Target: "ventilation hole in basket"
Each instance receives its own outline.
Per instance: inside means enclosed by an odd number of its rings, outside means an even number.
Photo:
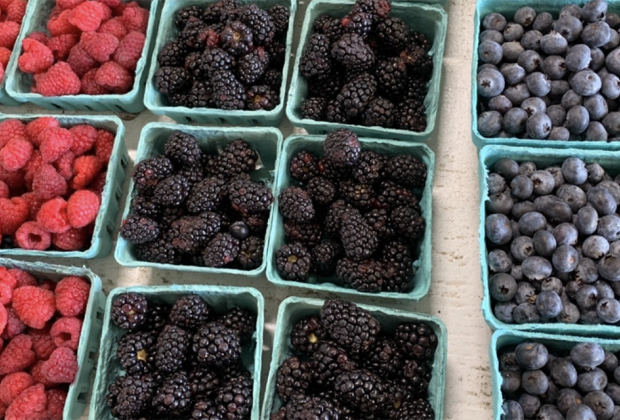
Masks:
[[[96,319],[100,321],[103,321],[104,315],[104,313],[100,311],[97,311],[96,315]]]
[[[128,164],[128,158],[126,156],[122,156],[121,159],[121,166],[124,168],[126,168]]]
[[[88,105],[84,105],[84,108],[88,109],[86,110],[94,111],[94,109],[93,109],[89,106]]]
[[[228,123],[227,122],[226,120],[222,118],[219,118],[217,119],[219,123],[224,124]]]
[[[97,354],[98,353],[90,351],[92,352],[89,352],[88,358],[92,361],[96,363],[97,361]]]
[[[193,123],[194,121],[191,117],[187,117],[185,118],[188,123]]]
[[[122,196],[122,191],[119,189],[117,189],[115,193],[115,196],[117,200],[120,200]]]
[[[62,106],[55,104],[56,103],[52,103],[50,104],[58,109],[62,109]]]
[[[123,112],[130,112],[128,111],[127,111],[121,107],[116,105],[113,105],[113,107],[116,111]]]
[[[113,224],[108,224],[106,227],[107,232],[111,235],[114,231],[114,227]]]
[[[77,398],[77,401],[81,403],[86,403],[87,396],[87,392],[83,392],[79,394]]]

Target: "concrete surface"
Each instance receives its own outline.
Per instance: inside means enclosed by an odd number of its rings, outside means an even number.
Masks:
[[[491,382],[488,358],[488,346],[491,334],[482,317],[480,307],[482,297],[477,229],[478,225],[478,195],[476,150],[471,141],[470,126],[470,78],[475,0],[450,0],[448,5],[449,25],[444,61],[442,89],[436,135],[429,143],[436,154],[436,169],[433,202],[434,206],[433,247],[433,281],[429,297],[416,304],[400,304],[379,299],[359,299],[363,303],[388,306],[435,315],[444,320],[449,332],[447,374],[445,401],[445,420],[455,420],[492,418]],[[211,284],[249,286],[257,288],[264,294],[266,302],[266,325],[263,361],[263,377],[267,373],[270,360],[270,351],[278,305],[285,298],[291,295],[326,298],[331,296],[292,288],[284,289],[275,288],[264,277],[253,280],[231,276],[214,276],[156,270],[142,268],[130,269],[121,267],[115,262],[112,253],[105,258],[85,263],[102,278],[104,290],[109,291],[117,286],[172,284]],[[165,117],[158,117],[146,111],[138,115],[120,115],[127,127],[126,142],[132,158],[135,154],[141,128],[148,122],[169,120]],[[10,114],[43,113],[47,111],[27,105],[16,108],[0,107],[0,112]],[[296,32],[298,38],[307,1],[302,1],[298,7]],[[293,128],[285,120],[280,127],[284,136],[305,131]],[[56,260],[52,262],[63,264],[82,265],[80,260]],[[88,419],[86,411],[81,420]]]

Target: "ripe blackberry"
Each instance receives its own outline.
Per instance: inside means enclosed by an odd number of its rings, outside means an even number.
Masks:
[[[188,54],[185,58],[184,63],[184,67],[192,77],[196,80],[202,79],[209,75],[205,72],[204,65],[202,54],[199,52],[195,51]]]
[[[328,37],[331,44],[337,41],[343,36],[345,32],[345,28],[343,27],[342,22],[340,18],[331,18],[324,23],[321,33]]]
[[[396,344],[391,338],[383,337],[378,340],[370,349],[363,366],[383,378],[390,378],[400,373],[403,365],[403,358]]]
[[[216,403],[211,399],[202,398],[198,398],[191,411],[191,420],[209,420],[222,418],[225,413],[223,411],[223,407],[218,407]]]
[[[251,236],[246,239],[241,241],[240,250],[237,258],[237,262],[242,269],[247,270],[252,270],[260,267],[263,261],[264,245],[264,240],[256,236]]]
[[[136,255],[139,260],[144,261],[162,264],[178,264],[181,262],[182,256],[180,252],[174,248],[167,238],[161,238],[151,242],[140,245],[136,245],[135,248]]]
[[[245,97],[246,95],[244,86],[240,83],[232,72],[228,71],[216,71],[212,76],[211,80],[213,89],[213,100],[216,107],[225,110],[243,110],[245,107]]]
[[[413,31],[411,33],[411,39],[414,44],[422,48],[427,52],[432,48],[432,45],[428,38],[423,34],[419,32]]]
[[[224,407],[225,418],[231,420],[242,420],[248,417],[252,408],[253,394],[253,384],[251,380],[244,376],[239,376],[231,379],[224,383],[217,393],[215,399],[216,405]]]
[[[131,215],[123,221],[120,230],[120,235],[125,239],[134,244],[142,244],[153,241],[160,235],[160,229],[157,222],[149,218],[137,215]]]
[[[372,18],[374,22],[378,22],[380,18],[384,18],[388,16],[390,12],[391,8],[391,0],[356,0],[355,4],[352,9],[352,11],[359,10],[369,14]]]
[[[206,302],[199,296],[195,295],[186,295],[177,299],[170,312],[169,319],[171,325],[175,325],[189,332],[194,331],[207,321],[210,313],[210,309]]]
[[[304,190],[298,187],[289,187],[282,191],[278,197],[279,203],[279,212],[285,217],[300,222],[307,222],[313,219],[315,215],[315,210],[311,199],[308,193]]]
[[[159,220],[161,229],[168,229],[172,223],[183,216],[187,215],[187,213],[183,207],[163,207],[162,210],[161,215]]]
[[[304,100],[301,105],[301,112],[302,118],[316,120],[324,120],[325,111],[326,105],[326,99],[319,97],[315,97]]]
[[[212,89],[210,84],[206,82],[200,81],[195,81],[186,96],[186,106],[190,108],[205,108],[212,107],[213,105]]]
[[[165,156],[174,164],[178,167],[199,165],[202,159],[202,151],[196,137],[178,130],[172,133],[168,138],[165,145]]]
[[[200,6],[195,5],[191,6],[188,6],[181,9],[177,12],[175,19],[175,25],[179,30],[183,30],[191,17],[195,18],[200,19],[202,18],[203,10]]]
[[[337,262],[336,271],[337,277],[347,286],[361,292],[370,293],[377,293],[381,291],[384,281],[384,269],[380,262],[371,259],[358,262],[346,258],[342,258]]]
[[[391,238],[395,236],[395,233],[389,222],[389,212],[385,209],[373,209],[369,211],[364,214],[364,218],[366,222],[377,234],[378,238],[382,240]]]
[[[284,227],[285,237],[288,242],[299,242],[312,249],[320,241],[322,234],[321,225],[315,221],[305,222],[299,222],[289,219],[284,222]]]
[[[249,88],[246,95],[247,101],[247,108],[250,110],[272,110],[280,103],[279,96],[277,92],[269,86],[265,85],[257,85]]]
[[[313,317],[299,320],[293,327],[290,334],[291,345],[296,354],[305,355],[311,355],[316,352],[319,347],[327,337],[326,331],[318,317]]]
[[[154,362],[156,349],[157,334],[149,332],[138,332],[136,333],[126,333],[120,340],[117,349],[116,355],[124,370],[129,374],[142,374],[156,371]]]
[[[425,220],[416,210],[410,207],[402,206],[393,210],[390,216],[390,223],[393,227],[397,235],[404,237],[410,240],[416,240],[424,234],[425,228]]]
[[[350,130],[342,128],[331,132],[326,136],[323,147],[325,158],[337,168],[353,167],[358,161],[361,151],[360,143],[357,135]]]
[[[185,204],[189,212],[193,214],[201,213],[205,211],[209,211],[214,210],[218,207],[225,195],[227,190],[225,181],[218,178],[208,178],[193,186]]]
[[[334,202],[330,207],[326,215],[324,222],[324,226],[325,232],[329,235],[334,236],[339,235],[340,229],[342,225],[342,218],[343,214],[354,209],[351,205],[341,199]]]
[[[263,75],[261,80],[261,84],[269,86],[277,90],[279,90],[282,83],[282,76],[283,76],[281,71],[276,69],[268,69]]]
[[[244,23],[251,29],[254,36],[254,41],[256,45],[267,45],[271,43],[275,35],[276,29],[272,18],[267,11],[264,10],[254,4],[250,4],[243,7],[240,16],[240,20]]]
[[[351,371],[357,368],[356,362],[352,360],[344,349],[332,342],[325,341],[320,343],[317,349],[312,355],[312,368],[313,381],[317,387],[332,387],[335,378],[339,373]]]
[[[244,366],[241,361],[237,364],[226,366],[221,366],[218,370],[221,378],[226,381],[240,377],[251,379],[252,375],[248,369]]]
[[[211,400],[214,396],[216,391],[221,385],[221,380],[216,371],[210,368],[200,367],[196,367],[188,374],[188,378],[194,399],[199,400]]]
[[[421,323],[403,323],[398,326],[394,333],[394,337],[401,350],[405,358],[421,361],[432,361],[438,344],[437,336],[431,328],[425,324]]]
[[[361,261],[370,258],[375,251],[378,245],[378,237],[376,232],[368,224],[358,210],[351,210],[343,213],[341,217],[342,219],[340,231],[340,236],[344,251],[347,257],[355,261]]]
[[[110,407],[111,413],[114,417],[125,419],[136,418],[146,414],[150,408],[150,404],[156,388],[156,383],[151,375],[132,375],[130,376],[122,376],[116,379],[114,383],[110,385],[108,394],[106,397],[106,404]]]
[[[281,70],[285,60],[286,56],[286,46],[281,42],[277,40],[273,40],[270,44],[265,46],[265,50],[268,52],[270,60],[270,66]]]
[[[332,182],[325,178],[320,176],[317,176],[309,181],[307,187],[307,191],[311,197],[314,203],[320,206],[328,206],[333,202],[336,195],[336,188]]]
[[[317,176],[318,172],[317,163],[315,157],[307,151],[301,151],[293,156],[289,164],[289,174],[294,179],[301,182],[306,182]]]
[[[161,67],[180,67],[184,66],[185,58],[187,54],[187,50],[183,44],[177,40],[171,40],[166,43],[159,52],[157,58],[159,63]]]
[[[252,149],[247,142],[239,139],[229,143],[217,157],[210,169],[213,175],[223,179],[231,179],[242,173],[250,173],[256,169],[256,163],[259,157],[257,152]]]
[[[428,92],[428,86],[427,82],[419,76],[410,77],[405,94],[405,98],[409,100],[409,101],[413,101],[423,105],[425,99]]]
[[[411,39],[410,29],[407,24],[397,17],[387,17],[378,21],[375,29],[377,45],[379,50],[387,55],[398,55],[410,45]]]
[[[194,335],[192,341],[192,350],[196,355],[196,359],[199,364],[217,367],[234,365],[239,361],[241,353],[241,348],[240,339],[238,333],[230,328],[215,322],[210,322],[201,326]]]
[[[160,93],[168,95],[180,92],[186,89],[191,82],[191,75],[182,67],[160,67],[154,75],[157,88]]]
[[[226,22],[226,21],[238,19],[238,15],[242,6],[238,0],[221,0],[217,2],[209,4],[205,9],[202,18],[205,22],[210,23]]]
[[[384,245],[382,253],[381,261],[384,265],[386,272],[384,286],[385,291],[405,293],[411,291],[413,284],[413,280],[415,273],[413,266],[413,259],[408,246],[400,240],[393,240]]]
[[[239,241],[227,233],[218,233],[211,241],[204,250],[203,254],[204,262],[207,267],[222,267],[235,260],[239,252],[240,246]]]
[[[270,414],[269,420],[287,420],[287,413],[286,406],[282,406],[277,411]]]
[[[342,19],[341,23],[345,31],[349,33],[355,33],[361,36],[365,39],[371,31],[372,27],[372,17],[368,14],[361,11],[357,11],[359,12],[349,14]]]
[[[189,183],[191,188],[196,184],[203,180],[204,176],[203,169],[200,162],[196,166],[185,166],[178,171],[177,174],[185,178]]]
[[[348,71],[363,71],[372,67],[375,63],[375,56],[372,50],[364,41],[363,36],[353,33],[344,33],[338,40],[334,42],[331,51],[331,56],[337,61],[345,66]]]
[[[347,118],[352,118],[361,117],[375,94],[377,89],[377,84],[374,77],[368,73],[363,73],[358,76],[354,77],[351,81],[345,84],[336,98],[341,105]]]
[[[256,330],[256,315],[244,309],[238,307],[234,307],[217,319],[218,323],[234,331],[239,335],[242,344],[245,342],[249,341]]]
[[[212,24],[207,26],[200,31],[197,36],[199,46],[198,50],[202,50],[205,46],[208,48],[212,48],[221,46],[222,41],[221,34],[224,28],[224,23],[218,23],[216,24]]]
[[[155,188],[153,197],[154,201],[162,206],[169,207],[173,207],[180,206],[187,197],[189,193],[190,185],[185,177],[178,175],[173,175],[159,182]]]
[[[390,401],[390,393],[388,385],[377,375],[367,370],[356,370],[349,372],[344,372],[336,376],[334,386],[335,394],[347,404],[356,408],[361,414],[370,414],[382,412],[388,405]]]
[[[294,243],[290,244],[284,244],[278,249],[275,256],[276,260],[276,268],[281,277],[286,280],[301,281],[306,281],[309,275],[311,263],[311,257],[310,253],[306,247],[299,243]]]
[[[179,92],[181,93],[176,93],[172,94],[167,97],[169,105],[171,106],[178,107],[188,107],[189,104],[187,92]]]
[[[392,128],[394,125],[396,111],[396,107],[390,100],[380,97],[374,97],[369,103],[362,116],[362,123],[366,126],[377,126],[387,128]]]
[[[400,129],[418,132],[422,132],[426,130],[427,124],[425,110],[424,106],[415,101],[405,101],[400,104],[396,113],[395,126]]]
[[[387,180],[381,182],[377,191],[379,192],[375,198],[375,206],[389,210],[391,210],[401,206],[407,206],[412,208],[421,213],[421,211],[418,199],[410,190],[391,181]]]
[[[228,187],[230,204],[233,209],[243,214],[268,211],[273,201],[273,196],[270,188],[256,182],[243,180],[238,180],[232,182]]]
[[[149,305],[149,309],[147,313],[147,319],[143,325],[143,329],[148,332],[153,332],[159,334],[163,328],[168,322],[171,307],[166,304],[159,304],[152,302]]]
[[[359,183],[374,184],[384,178],[386,174],[385,168],[388,160],[388,156],[371,151],[362,151],[358,160],[357,165],[353,168],[352,175]]]
[[[406,187],[417,188],[422,188],[425,186],[427,175],[427,165],[411,155],[398,155],[389,160],[386,167],[386,171],[394,182],[398,183]]]
[[[158,389],[155,394],[152,403],[156,413],[161,416],[181,416],[188,412],[192,406],[192,394],[189,380],[184,372],[178,372],[166,379]]]
[[[144,295],[137,293],[123,293],[117,297],[114,301],[111,312],[111,316],[114,323],[121,328],[130,331],[135,330],[142,326],[146,320],[146,315],[148,312],[148,301]]]
[[[329,105],[331,99],[335,99],[340,92],[344,84],[344,78],[342,74],[332,68],[332,70],[325,79],[314,79],[308,81],[308,97],[321,97],[327,99],[327,105]],[[327,107],[326,109],[326,119],[327,117]]]
[[[428,364],[424,361],[409,360],[404,362],[403,366],[399,373],[395,379],[396,384],[409,393],[415,396],[425,396],[432,376],[432,371]]]
[[[281,5],[276,4],[270,8],[268,12],[272,19],[273,23],[275,27],[275,34],[278,35],[284,34],[287,32],[289,23],[290,12],[288,8]]]
[[[407,67],[403,59],[396,57],[392,57],[378,62],[375,74],[379,91],[389,98],[400,98],[407,89],[408,80]]]
[[[276,378],[276,390],[283,403],[287,403],[292,396],[298,394],[306,394],[310,386],[312,378],[311,369],[310,365],[306,362],[302,362],[298,357],[290,357],[281,364],[277,371]]]
[[[260,79],[269,65],[269,55],[261,46],[239,58],[237,66],[237,74],[239,81],[247,85],[251,85]]]
[[[358,209],[365,210],[370,208],[374,199],[375,194],[372,185],[358,183],[351,179],[340,182],[339,187],[339,195],[347,202]]]
[[[286,420],[293,420],[318,419],[325,420],[337,420],[340,418],[338,409],[331,401],[315,396],[311,396],[298,394],[292,397],[286,406]]]
[[[340,123],[347,123],[347,116],[342,105],[337,99],[328,100],[325,113],[325,119],[327,122]]]
[[[136,164],[133,170],[132,177],[135,185],[138,191],[150,194],[160,181],[173,174],[174,169],[170,160],[163,156],[159,156],[144,160]]]
[[[312,251],[312,270],[320,276],[333,276],[336,271],[336,266],[338,259],[342,253],[342,247],[335,241],[327,239],[316,246]]]
[[[435,416],[434,411],[428,400],[422,398],[412,401],[405,401],[397,412],[397,416],[395,420],[407,420],[411,419],[422,420],[434,420]]]
[[[155,359],[155,364],[158,370],[163,373],[174,373],[180,370],[185,362],[190,345],[191,337],[190,333],[177,326],[171,325],[166,325],[158,337]]]
[[[190,16],[187,21],[184,27],[177,36],[178,40],[183,43],[188,50],[197,50],[201,49],[202,44],[199,39],[199,35],[207,26],[207,24],[199,18],[197,17]]]
[[[236,57],[241,55],[246,54],[252,50],[254,46],[254,37],[251,29],[243,23],[239,21],[232,21],[225,26],[221,34],[222,48],[231,55]]]
[[[400,57],[404,60],[412,74],[416,74],[422,77],[426,80],[431,80],[434,65],[432,57],[423,48],[411,43],[409,47],[400,53]]]
[[[142,216],[153,219],[158,219],[161,213],[161,209],[159,205],[153,202],[151,198],[142,195],[138,195],[133,197],[131,201],[130,213]]]
[[[313,23],[313,32],[323,34],[324,32],[324,27],[327,23],[333,19],[331,16],[327,15],[323,14],[325,15],[320,15]]]
[[[305,51],[300,60],[300,71],[304,78],[312,82],[316,80],[324,80],[331,74],[332,70],[331,62],[328,55],[324,53],[313,51]],[[313,36],[323,36],[314,34]]]
[[[220,70],[231,70],[236,64],[236,58],[220,48],[208,48],[204,50],[201,56],[203,62],[204,72],[207,75]]]
[[[337,343],[350,351],[353,356],[366,352],[376,341],[378,336],[381,331],[381,325],[369,312],[359,307],[353,303],[340,300],[327,300],[324,304],[321,310],[321,319],[327,330],[330,337]]]
[[[305,50],[306,53],[317,53],[322,56],[328,57],[330,53],[330,48],[331,44],[330,40],[326,35],[318,34],[312,34],[308,40]]]
[[[250,230],[250,233],[254,235],[262,235],[265,233],[269,216],[269,212],[265,212],[261,213],[248,214],[242,215],[243,222],[247,225]]]

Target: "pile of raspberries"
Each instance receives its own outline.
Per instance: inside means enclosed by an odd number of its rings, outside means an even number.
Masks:
[[[75,378],[78,368],[77,353],[85,310],[87,306],[90,288],[89,282],[79,277],[66,277],[56,283],[50,280],[37,279],[25,271],[0,267],[0,377],[0,416],[7,420],[62,420],[64,407],[68,388]]]
[[[26,124],[16,119],[10,119],[0,122],[0,234],[2,238],[2,248],[18,247],[28,250],[42,250],[52,249],[64,251],[80,250],[89,245],[94,225],[101,203],[101,194],[105,184],[108,162],[114,146],[114,133],[85,124],[67,128],[61,127],[59,121],[52,117],[41,117]]]
[[[123,94],[129,92],[133,87],[136,68],[144,48],[149,17],[149,11],[139,6],[138,2],[124,3],[120,0],[85,1],[81,0],[57,0],[57,5],[52,11],[47,24],[48,33],[40,32],[33,32],[22,42],[23,52],[18,61],[19,68],[22,72],[34,75],[31,92],[45,96]]]
[[[21,28],[21,24],[27,8],[27,0],[0,0],[0,81],[2,81],[7,66],[15,43]]]

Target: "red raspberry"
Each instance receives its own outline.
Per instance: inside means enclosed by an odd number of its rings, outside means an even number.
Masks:
[[[21,248],[27,250],[34,250],[43,251],[47,249],[51,246],[51,234],[38,223],[33,221],[30,221],[25,223],[16,231],[15,238],[17,245]]]
[[[10,308],[7,311],[8,318],[7,325],[2,335],[2,339],[11,339],[24,332],[26,326],[19,318],[16,313],[14,309]]]
[[[47,360],[56,348],[53,339],[50,335],[51,326],[47,326],[42,329],[30,329],[27,334],[31,337],[32,343],[32,348],[35,352],[36,356],[39,360]]]
[[[46,418],[48,420],[63,420],[63,415],[65,402],[67,397],[67,392],[61,389],[52,389],[46,392],[47,397]]]
[[[52,51],[54,59],[57,61],[65,61],[69,55],[72,48],[79,42],[79,37],[75,34],[64,34],[50,39],[48,45],[49,49]]]
[[[137,31],[145,34],[147,29],[149,17],[149,11],[140,7],[126,7],[123,12],[122,17],[123,22],[129,31]]]
[[[13,300],[12,305],[23,322],[30,327],[39,329],[44,327],[46,322],[50,320],[54,314],[55,310],[55,297],[53,292],[40,287],[26,286],[15,289],[13,295]]]
[[[9,198],[10,194],[8,185],[3,181],[0,181],[0,198]]]
[[[79,190],[72,194],[67,203],[67,215],[72,227],[77,228],[83,227],[95,221],[100,207],[101,201],[99,196],[95,193],[89,190]]]
[[[122,4],[122,0],[100,0],[101,3],[106,5],[111,8],[116,8]]]
[[[69,64],[65,62],[60,62],[53,65],[46,73],[42,73],[39,78],[35,78],[36,84],[36,88],[41,95],[46,96],[53,96],[76,95],[79,93],[81,85],[79,78],[72,70]]]
[[[64,278],[58,282],[55,292],[56,296],[56,308],[64,317],[75,317],[84,314],[88,301],[90,290],[90,284],[82,278],[75,276],[70,276]]]
[[[4,47],[12,50],[15,43],[17,39],[20,29],[20,24],[10,21],[0,22],[0,47]]]
[[[104,17],[104,12],[101,4],[94,1],[85,1],[73,9],[72,13],[69,19],[70,23],[77,27],[83,31],[96,31],[99,27]]]
[[[8,283],[4,283],[0,282],[0,304],[4,305],[8,305],[12,302],[13,289]],[[7,323],[8,321],[8,311],[7,313]]]
[[[47,45],[49,41],[49,38],[47,34],[43,32],[33,32],[27,36],[27,38],[35,40],[45,45]]]
[[[37,197],[42,200],[49,200],[56,197],[65,195],[67,191],[67,182],[54,168],[54,167],[48,164],[43,164],[35,174],[32,187],[33,191]]]
[[[7,6],[14,0],[0,0],[0,10],[5,10],[9,7]]]
[[[58,319],[51,327],[50,334],[54,341],[54,344],[58,347],[64,347],[69,348],[74,351],[77,351],[82,326],[82,322],[80,319],[73,317],[64,317]]]
[[[19,57],[18,62],[19,69],[24,73],[35,74],[41,73],[47,71],[54,63],[54,56],[51,49],[39,42],[38,41],[26,38],[22,42],[24,53]]]
[[[8,314],[6,309],[4,305],[0,305],[0,332],[1,334],[4,330],[7,324],[8,320]],[[0,352],[1,352],[3,345],[3,343],[1,339],[0,340]]]
[[[41,141],[39,137],[42,132],[47,128],[52,128],[60,126],[58,120],[52,117],[41,117],[32,121],[26,125],[25,130],[26,135],[28,140],[39,147]]]
[[[84,246],[88,237],[87,232],[83,229],[78,229],[72,228],[66,232],[59,234],[52,234],[52,242],[54,246],[62,250],[66,251],[70,251],[81,250]]]
[[[131,31],[120,43],[112,58],[116,62],[125,68],[134,72],[135,72],[137,65],[142,53],[146,38],[144,34],[136,31]]]
[[[75,353],[69,348],[65,347],[60,347],[55,349],[48,360],[43,363],[41,367],[41,374],[50,381],[57,384],[64,383],[72,383],[78,370],[78,366]]]
[[[27,1],[21,0],[15,0],[10,3],[6,9],[7,15],[7,20],[15,22],[21,24],[25,14],[27,6]]]
[[[29,215],[28,203],[23,199],[19,197],[15,197],[10,199],[0,199],[0,230],[3,235],[13,235],[17,230],[27,219]]]
[[[116,17],[102,23],[97,32],[102,33],[106,33],[115,36],[120,42],[127,35],[128,31],[124,25],[121,17]]]
[[[44,201],[39,199],[33,192],[29,192],[22,195],[21,198],[27,202],[29,209],[29,219],[36,219],[36,216],[42,205]]]
[[[25,172],[24,179],[26,186],[28,190],[32,191],[32,186],[34,177],[36,173],[39,169],[44,163],[39,150],[34,150],[33,155],[29,161],[24,168]]]
[[[4,403],[0,402],[0,418],[4,418],[7,410],[9,408]]]
[[[0,122],[0,148],[4,147],[9,141],[15,138],[26,139],[27,135],[25,125],[21,121],[14,119],[11,119]]]
[[[24,167],[32,157],[33,151],[33,144],[26,140],[18,138],[14,138],[7,143],[0,151],[0,165],[9,172],[14,172]]]
[[[108,6],[97,0],[94,1],[97,1],[99,5],[100,4],[102,11],[103,16],[102,21],[102,23],[109,20],[113,18],[113,13],[112,9]]]
[[[70,183],[70,187],[76,190],[86,188],[93,180],[101,170],[103,166],[103,164],[97,156],[89,155],[84,155],[76,159],[74,165],[74,178]]]
[[[0,381],[0,399],[5,405],[9,405],[25,390],[34,384],[33,378],[27,372],[17,372],[8,375]]]
[[[40,288],[48,291],[55,292],[56,283],[50,280],[44,280],[37,286]]]
[[[92,191],[101,196],[105,187],[106,180],[107,176],[107,171],[105,172],[100,172],[94,180],[89,184],[88,188]]]
[[[47,28],[52,37],[71,33],[80,35],[80,29],[71,24],[69,20],[72,13],[72,10],[65,10],[54,17],[50,16],[47,24]]]
[[[74,136],[73,143],[71,147],[71,151],[77,156],[81,156],[92,149],[97,139],[97,129],[90,125],[83,124],[81,125],[77,125],[69,129]]]
[[[119,43],[118,39],[112,35],[104,33],[90,32],[84,32],[81,37],[80,44],[79,44],[89,55],[100,63],[104,63],[109,61],[111,56],[117,48]]]
[[[16,288],[27,286],[37,286],[38,284],[37,280],[30,274],[25,271],[18,269],[8,269],[9,273],[16,279]]]
[[[81,82],[81,93],[89,95],[101,95],[110,93],[110,91],[104,87],[97,84],[96,79],[97,70],[96,68],[89,71],[82,77]]]
[[[43,204],[37,215],[37,222],[42,228],[51,233],[60,233],[65,232],[71,228],[67,214],[67,203],[62,197],[57,197]]]
[[[3,352],[0,356],[0,375],[6,375],[24,370],[33,364],[36,360],[35,354],[32,350],[32,342],[29,336],[21,334],[15,337],[10,341]]]
[[[98,136],[97,141],[95,147],[96,155],[106,164],[108,163],[114,148],[115,135],[108,131],[101,129],[98,132]]]
[[[39,383],[44,385],[48,389],[53,388],[58,385],[46,379],[41,372],[41,368],[43,364],[49,357],[49,356],[44,360],[40,360],[35,363],[30,370],[30,373],[35,383]],[[50,354],[51,356],[51,351]]]
[[[99,66],[99,63],[95,60],[78,44],[71,49],[67,62],[71,67],[74,72],[80,77],[82,77],[88,72],[95,69]]]
[[[14,190],[18,190],[24,187],[25,181],[24,177],[25,177],[25,170],[19,170],[15,172],[9,172],[5,170],[1,165],[0,167],[0,181],[3,181],[10,189]]]
[[[0,267],[0,283],[5,283],[9,285],[10,285],[11,289],[15,289],[17,286],[17,279],[11,272],[11,271],[4,267]]]
[[[11,50],[8,50],[10,49],[4,47],[0,47],[0,64],[2,64],[4,68],[6,68],[10,59],[11,54]]]
[[[85,1],[86,0],[57,0],[56,3],[58,7],[64,10],[65,9],[73,9]]]
[[[61,176],[67,181],[71,179],[73,175],[73,166],[75,159],[75,155],[70,150],[64,154],[55,162],[55,166]]]
[[[69,130],[59,127],[54,128],[49,128],[43,131],[40,136],[41,140],[40,149],[43,160],[48,163],[54,162],[56,160],[62,155],[71,149],[74,140],[73,135]]]
[[[131,90],[133,83],[133,74],[116,62],[109,62],[102,65],[98,70],[96,74],[96,82],[100,85],[116,94],[121,94],[129,92]]]
[[[5,420],[44,420],[46,417],[47,398],[45,392],[44,384],[36,384],[27,389],[20,394],[8,408],[6,413]]]

